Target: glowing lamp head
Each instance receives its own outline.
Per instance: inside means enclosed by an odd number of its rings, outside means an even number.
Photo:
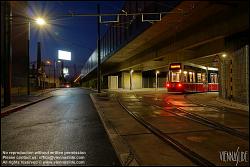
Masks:
[[[41,26],[46,24],[45,20],[44,19],[39,17],[39,18],[36,19],[36,23]]]
[[[168,83],[165,85],[168,87],[170,87],[170,84]]]
[[[222,57],[225,58],[228,56],[226,54],[222,54]]]
[[[182,87],[182,83],[181,85],[179,82],[178,87]]]
[[[157,70],[156,73],[157,74],[159,74],[161,72]]]

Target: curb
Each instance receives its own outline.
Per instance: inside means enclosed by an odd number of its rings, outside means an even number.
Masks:
[[[242,110],[250,112],[249,111],[249,106],[244,106],[246,105],[239,104],[235,102],[233,102],[226,100],[222,99],[219,97],[217,97],[216,100],[217,101],[224,104],[225,105],[227,105],[233,108],[239,109]]]
[[[54,91],[61,89],[59,88],[54,88],[51,90],[42,92],[34,96],[40,96],[44,94],[50,93]],[[45,88],[45,90],[46,90],[46,89]]]
[[[96,101],[92,94],[91,92],[90,96],[93,103],[105,129],[106,133],[107,133],[111,143],[122,166],[140,166],[134,157],[133,152],[129,146],[126,142],[118,133],[112,125],[108,120],[105,120],[104,115],[99,109],[99,108],[96,103]],[[122,147],[124,150],[124,147],[126,151],[121,151]],[[132,160],[131,158],[132,156]],[[129,160],[131,161],[128,161]]]
[[[1,118],[2,118],[9,115],[10,114],[18,111],[24,108],[39,102],[43,101],[52,97],[54,96],[48,96],[50,97],[46,97],[32,102],[26,103],[21,105],[7,110],[2,113],[1,114]]]

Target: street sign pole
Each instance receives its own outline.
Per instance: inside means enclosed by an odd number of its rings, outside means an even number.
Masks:
[[[29,63],[30,57],[29,59],[30,55],[29,53],[30,39],[30,20],[28,23],[28,36],[27,51],[27,94],[30,95],[30,75],[29,77],[30,74],[30,70]]]

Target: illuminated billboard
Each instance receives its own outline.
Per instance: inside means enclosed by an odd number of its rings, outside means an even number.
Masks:
[[[58,50],[58,59],[65,60],[71,60],[71,52],[60,50]]]

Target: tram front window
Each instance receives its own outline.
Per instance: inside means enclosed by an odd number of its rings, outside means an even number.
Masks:
[[[171,78],[171,82],[180,82],[180,72],[172,72]]]

